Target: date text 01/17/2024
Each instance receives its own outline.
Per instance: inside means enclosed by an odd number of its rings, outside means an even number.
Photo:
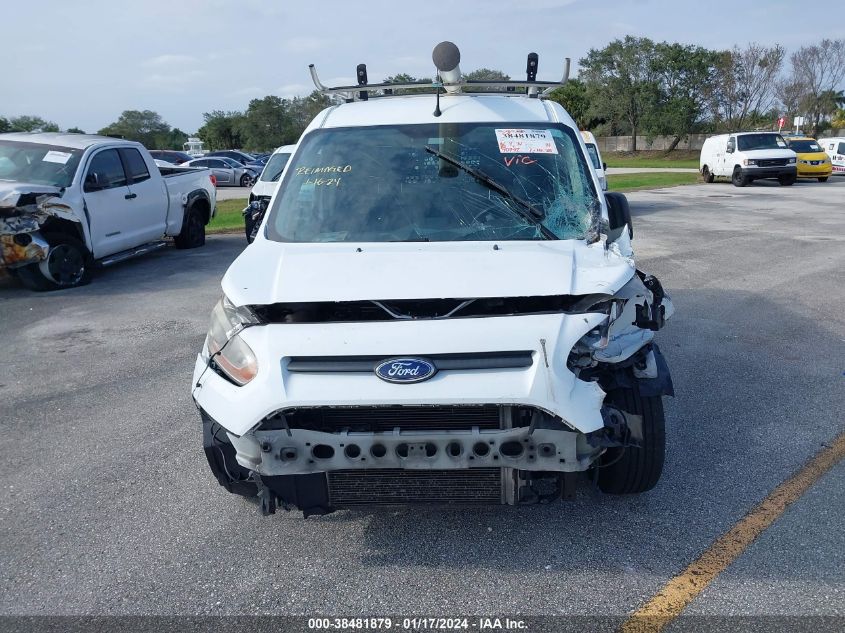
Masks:
[[[308,618],[308,626],[309,630],[338,630],[342,631],[391,630],[417,631],[424,630],[524,630],[528,628],[524,620],[517,619],[494,617],[469,618],[423,617],[382,618],[376,617],[362,617],[344,618]]]

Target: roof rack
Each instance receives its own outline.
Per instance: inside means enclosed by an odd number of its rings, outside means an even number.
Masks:
[[[430,88],[440,94],[441,89],[450,94],[462,93],[464,87],[506,90],[512,93],[519,89],[524,89],[529,97],[545,97],[555,89],[561,87],[569,80],[571,58],[565,58],[563,77],[559,82],[537,81],[536,76],[539,56],[535,53],[528,54],[527,78],[523,81],[482,80],[478,81],[465,80],[461,75],[459,67],[460,55],[457,46],[450,42],[442,42],[435,47],[432,57],[437,69],[438,81],[427,81],[367,84],[366,66],[360,63],[357,68],[358,85],[327,87],[320,81],[314,64],[309,65],[310,74],[317,90],[326,95],[338,95],[344,97],[347,102],[368,99],[371,91],[378,90],[384,91],[383,97],[395,96],[393,90],[421,89]]]

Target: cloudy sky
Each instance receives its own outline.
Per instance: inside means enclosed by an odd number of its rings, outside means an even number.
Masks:
[[[540,57],[538,79],[559,79],[565,56],[575,62],[590,49],[627,34],[720,48],[754,41],[767,44],[780,43],[790,51],[824,37],[845,38],[845,21],[835,20],[819,25],[819,11],[800,11],[793,0],[758,2],[679,0],[355,0],[144,0],[130,3],[117,0],[30,0],[5,3],[3,10],[3,71],[0,75],[0,116],[35,114],[56,122],[63,128],[77,126],[92,132],[115,120],[124,109],[155,109],[169,123],[191,133],[202,124],[202,113],[216,109],[244,109],[251,98],[274,94],[285,97],[307,94],[313,88],[306,66],[314,62],[325,84],[352,83],[356,63],[367,63],[370,82],[404,71],[417,76],[432,75],[431,48],[441,40],[456,41],[462,52],[462,70],[491,67],[522,78],[527,52],[536,51]]]

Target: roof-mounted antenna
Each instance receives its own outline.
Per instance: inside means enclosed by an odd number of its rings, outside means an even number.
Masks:
[[[527,77],[527,81],[531,83],[535,82],[538,69],[538,61],[539,57],[537,53],[532,52],[527,55],[527,66],[526,71]],[[538,98],[538,89],[534,87],[529,87],[527,91],[530,98]]]
[[[356,69],[356,73],[359,86],[366,86],[368,82],[366,64],[359,64]],[[368,90],[363,90],[359,92],[359,98],[363,101],[368,100]]]
[[[458,48],[453,42],[445,41],[438,44],[433,50],[432,59],[437,69],[441,80],[447,93],[453,94],[461,92],[461,72],[459,66],[461,56]]]

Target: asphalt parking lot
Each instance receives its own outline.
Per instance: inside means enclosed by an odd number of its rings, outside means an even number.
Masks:
[[[0,614],[583,614],[620,616],[634,611],[797,468],[845,429],[845,203],[845,179],[783,187],[766,183],[739,189],[725,183],[630,193],[640,268],[656,274],[673,297],[677,313],[658,339],[672,370],[677,396],[667,402],[668,454],[663,479],[653,492],[633,497],[604,497],[584,482],[575,500],[541,507],[346,511],[303,520],[298,512],[263,518],[253,503],[227,494],[209,475],[201,447],[199,419],[189,396],[192,370],[225,269],[245,245],[241,235],[211,237],[205,248],[189,251],[166,250],[101,271],[89,287],[47,294],[31,294],[9,279],[0,281],[0,430]],[[692,603],[688,614],[845,614],[844,463],[839,463],[813,486]]]

